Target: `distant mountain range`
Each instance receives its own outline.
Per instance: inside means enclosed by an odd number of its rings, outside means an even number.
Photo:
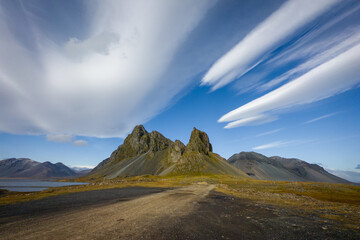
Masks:
[[[57,178],[76,177],[86,174],[91,170],[78,170],[70,168],[59,162],[55,164],[48,162],[41,163],[27,158],[11,158],[5,159],[0,161],[0,177],[7,178],[36,178],[40,179],[49,178]]]
[[[190,140],[186,146],[178,139],[174,142],[155,131],[147,132],[143,126],[140,125],[135,127],[131,134],[126,137],[123,144],[118,147],[111,155],[108,159],[106,159],[91,171],[88,177],[95,178],[110,178],[132,176],[145,175],[149,174],[162,176],[167,175],[192,175],[215,174],[225,174],[242,177],[248,177],[245,173],[231,165],[223,158],[212,152],[212,146],[206,133],[194,128],[191,134]]]
[[[242,152],[235,154],[227,160],[212,151],[212,146],[206,133],[195,128],[191,133],[190,140],[186,146],[179,140],[172,141],[156,131],[149,132],[140,124],[125,139],[123,143],[112,154],[93,169],[70,168],[61,163],[53,164],[49,162],[40,163],[26,158],[11,158],[0,161],[0,177],[13,178],[67,178],[84,176],[90,179],[105,178],[127,177],[145,175],[171,176],[182,175],[198,175],[221,174],[236,176],[242,178],[250,178],[264,180],[339,183],[352,183],[328,172],[317,164],[311,164],[295,158],[268,157],[254,152]]]
[[[347,184],[351,182],[334,175],[328,172],[323,168],[316,164],[310,164],[301,160],[293,158],[283,158],[276,156],[270,158],[255,152],[240,152],[239,154],[235,154],[227,160],[228,162],[239,169],[243,171],[250,177],[255,179],[266,180],[293,181],[321,182],[332,183],[343,183]]]
[[[240,177],[267,180],[292,181],[324,182],[331,183],[350,183],[350,182],[332,174],[316,164],[310,164],[302,160],[291,158],[269,157],[253,152],[242,152],[231,157],[227,161],[219,155],[212,152],[212,146],[206,133],[194,128],[191,134],[189,142],[186,146],[178,140],[174,142],[155,131],[148,133],[142,125],[135,127],[132,133],[128,135],[123,144],[118,147],[113,153],[90,172],[87,176],[91,178],[110,178],[145,175],[194,175],[217,174],[226,174]]]

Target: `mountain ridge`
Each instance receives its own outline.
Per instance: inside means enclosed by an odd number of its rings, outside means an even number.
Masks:
[[[316,164],[306,163],[308,162],[295,158],[285,158],[277,156],[267,157],[264,155],[254,152],[239,152],[241,153],[235,154],[228,159],[228,162],[239,169],[247,173],[252,178],[262,180],[296,181],[313,182],[338,183],[343,183],[347,184],[351,182],[336,176],[328,172],[323,168]]]
[[[40,179],[49,178],[55,178],[74,177],[79,175],[79,173],[60,162],[54,164],[48,161],[41,163],[28,158],[9,158],[0,161],[0,177],[7,178],[36,178]]]

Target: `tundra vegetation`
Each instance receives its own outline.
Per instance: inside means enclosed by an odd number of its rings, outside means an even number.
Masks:
[[[105,179],[98,179],[90,180],[87,178],[79,178],[74,181],[89,181],[88,185],[71,186],[52,188],[40,192],[24,193],[3,191],[0,197],[0,205],[12,204],[25,201],[35,200],[47,197],[78,192],[103,189],[118,188],[141,186],[142,187],[153,187],[174,188],[188,185],[201,183],[214,184],[216,187],[216,191],[241,199],[248,199],[254,201],[293,209],[302,214],[312,214],[324,219],[339,221],[344,229],[355,229],[359,230],[360,214],[360,186],[356,185],[303,182],[269,181],[248,179],[226,175],[222,175],[208,174],[209,175],[191,176],[182,175],[178,176],[156,176],[148,175],[125,178]]]

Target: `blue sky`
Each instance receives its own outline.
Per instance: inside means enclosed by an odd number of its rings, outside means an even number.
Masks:
[[[360,3],[355,0],[325,0],[217,1],[213,0],[195,1],[59,1],[48,0],[16,1],[0,0],[0,158],[27,157],[39,161],[61,162],[73,166],[95,166],[116,148],[136,124],[143,124],[149,131],[156,130],[173,140],[178,139],[186,143],[194,126],[207,132],[216,152],[226,158],[241,151],[256,151],[269,156],[296,157],[312,163],[317,163],[340,174],[360,171],[356,168],[360,162],[360,88]]]

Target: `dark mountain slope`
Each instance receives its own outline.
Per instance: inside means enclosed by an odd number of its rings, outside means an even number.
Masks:
[[[255,179],[268,180],[291,181],[304,181],[315,182],[338,183],[350,183],[350,182],[329,173],[321,167],[315,164],[310,164],[302,160],[291,158],[271,157],[267,157],[258,153],[252,152],[241,152],[240,154],[235,154],[227,160],[228,162],[239,169],[245,172],[251,177]]]
[[[271,157],[271,160],[272,159],[279,162],[286,168],[291,172],[307,181],[324,182],[346,183],[350,182],[346,180],[336,176],[328,172],[323,168],[320,166],[316,164],[311,164],[301,160],[293,158],[283,158],[276,156],[275,157]]]
[[[40,163],[30,159],[24,158],[11,158],[0,161],[0,177],[15,178],[55,178],[70,177],[77,176],[77,173],[73,170],[61,163],[53,164],[49,162]]]
[[[8,158],[10,159],[5,159],[0,161],[0,177],[16,177],[21,176],[21,172],[36,166],[40,163],[27,158]]]

